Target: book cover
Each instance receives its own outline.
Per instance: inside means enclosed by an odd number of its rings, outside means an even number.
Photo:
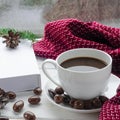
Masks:
[[[6,47],[5,43],[4,45],[3,43],[4,39],[2,38],[0,38],[0,88],[2,88],[8,91],[10,90],[15,92],[29,90],[34,89],[36,87],[41,86],[40,79],[40,73],[37,62],[35,55],[33,50],[31,41],[25,40],[19,40],[21,41],[17,47],[13,49]]]

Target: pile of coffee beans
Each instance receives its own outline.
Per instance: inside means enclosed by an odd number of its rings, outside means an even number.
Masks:
[[[4,89],[0,88],[0,109],[3,109],[6,104],[11,100],[15,99],[16,98],[16,94],[13,92],[12,91],[6,92]]]
[[[34,105],[38,104],[38,102],[39,104],[41,100],[40,96],[42,92],[41,88],[40,87],[36,87],[38,88],[33,89],[33,93],[36,94],[28,98],[28,103]],[[13,106],[13,110],[16,112],[19,112],[23,109],[24,105],[24,101],[23,100],[19,100],[15,102]],[[16,96],[12,94],[11,96],[11,94],[9,95],[11,99],[12,99]],[[12,93],[12,92],[11,91],[11,93]]]
[[[0,88],[0,109],[3,109],[6,104],[10,101],[14,101],[16,97],[16,93],[12,91],[4,92],[6,91]],[[35,105],[39,104],[41,100],[40,96],[42,93],[42,89],[39,87],[37,87],[34,89],[33,90],[34,95],[30,96],[28,99],[28,103],[34,105]],[[13,111],[19,113],[24,107],[24,101],[23,100],[20,100],[16,101],[13,105]],[[30,111],[26,111],[23,115],[24,119],[27,120],[35,120],[36,118],[35,114],[34,113]]]
[[[42,92],[42,89],[39,87],[38,87],[34,89],[33,90],[34,95],[28,98],[28,103],[34,105],[35,105],[39,104],[41,100],[40,96]],[[15,112],[19,112],[23,109],[24,105],[24,101],[23,100],[20,100],[16,101],[13,105],[13,111]],[[36,118],[35,114],[34,113],[30,111],[26,111],[23,115],[24,119],[27,120],[35,120]],[[14,98],[14,95],[10,95],[12,94],[8,95],[11,97],[9,98]]]
[[[83,100],[72,98],[67,94],[66,94],[62,88],[61,87],[57,87],[54,89],[48,89],[49,96],[55,101],[55,103],[59,104],[63,104],[71,107],[77,109],[92,109],[101,108],[101,107],[105,101],[109,100],[108,99],[106,96],[102,96],[102,95],[89,100]]]

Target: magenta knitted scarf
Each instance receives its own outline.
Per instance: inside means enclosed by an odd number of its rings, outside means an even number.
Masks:
[[[113,73],[117,75],[119,75],[120,73],[120,29],[118,28],[109,27],[99,23],[95,22],[83,22],[79,20],[75,19],[61,19],[63,20],[59,20],[47,23],[45,27],[44,33],[44,37],[39,41],[33,44],[33,48],[36,55],[42,57],[55,59],[59,54],[65,51],[76,48],[93,48],[105,51],[106,52],[112,56],[113,60]]]

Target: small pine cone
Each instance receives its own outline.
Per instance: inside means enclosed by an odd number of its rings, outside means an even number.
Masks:
[[[6,47],[13,48],[17,47],[18,46],[20,41],[19,40],[20,36],[18,32],[15,33],[10,30],[9,32],[8,30],[8,37],[7,35],[3,36],[3,38],[7,39],[2,42],[5,43],[6,43]]]
[[[14,34],[11,29],[10,31],[9,29],[8,34],[10,37],[14,37]]]

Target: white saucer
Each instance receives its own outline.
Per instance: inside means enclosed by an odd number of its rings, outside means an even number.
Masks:
[[[55,105],[63,109],[69,110],[73,112],[88,113],[99,112],[100,110],[100,108],[96,109],[84,110],[75,109],[68,106],[62,105],[64,104],[59,104],[55,103],[53,99],[49,96],[48,91],[48,89],[52,88],[53,89],[57,86],[55,85],[50,81],[49,80],[46,84],[44,90],[45,88],[45,93],[49,101]],[[118,86],[120,83],[120,78],[119,78],[116,76],[112,74],[111,73],[110,81],[108,85],[108,87],[107,91],[103,94],[109,98],[113,97],[116,93],[116,90]]]

